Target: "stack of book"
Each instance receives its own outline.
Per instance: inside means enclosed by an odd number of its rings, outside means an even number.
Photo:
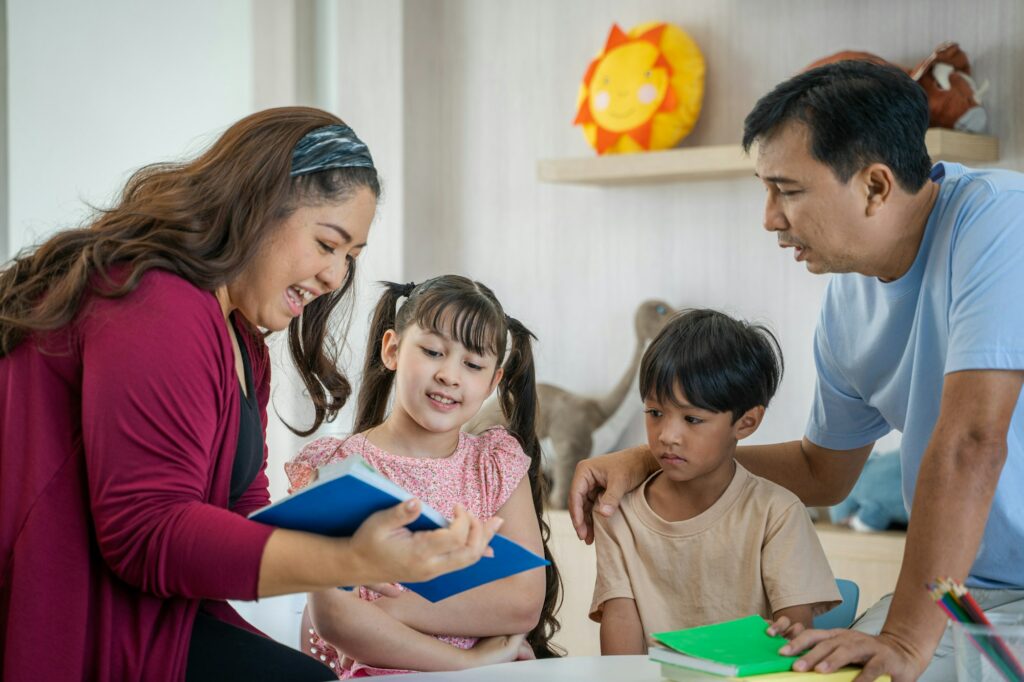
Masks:
[[[723,680],[747,680],[751,682],[782,682],[813,679],[822,682],[851,682],[861,670],[852,667],[825,674],[792,671],[791,666],[798,656],[783,656],[777,652],[788,642],[784,637],[767,635],[769,623],[759,616],[753,616],[706,626],[652,634],[658,644],[650,647],[648,654],[650,659],[661,664],[662,676],[667,679],[688,682]],[[888,676],[879,679],[889,680]]]

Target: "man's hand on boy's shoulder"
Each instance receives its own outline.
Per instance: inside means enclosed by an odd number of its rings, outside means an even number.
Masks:
[[[579,539],[590,545],[594,540],[593,514],[595,510],[603,516],[610,517],[615,513],[623,496],[641,484],[657,467],[657,462],[651,457],[649,449],[644,445],[582,461],[577,464],[570,488],[568,504],[571,519]]]

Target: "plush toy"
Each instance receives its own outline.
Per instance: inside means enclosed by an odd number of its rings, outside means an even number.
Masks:
[[[588,67],[579,91],[575,124],[581,126],[588,142],[599,154],[636,152],[671,148],[691,131],[700,113],[703,95],[705,66],[702,54],[690,36],[676,26],[663,22],[638,25],[626,33],[617,25],[613,25],[603,51]]]
[[[983,132],[987,124],[987,114],[981,103],[981,96],[987,88],[987,82],[978,88],[970,74],[970,66],[966,55],[956,43],[946,42],[938,46],[935,51],[913,69],[901,68],[925,90],[929,102],[930,126],[948,128],[977,133]],[[882,64],[890,64],[886,60],[868,52],[842,51],[811,63],[807,69],[842,60],[857,59]]]
[[[603,454],[614,446],[629,420],[639,412],[639,401],[626,402],[626,395],[635,394],[638,369],[645,346],[661,329],[675,311],[665,301],[649,300],[640,305],[635,314],[636,347],[631,362],[615,387],[604,396],[596,397],[581,395],[557,386],[542,383],[537,385],[538,400],[537,433],[545,447],[544,470],[551,484],[547,503],[554,508],[565,508],[568,496],[568,490],[577,462],[594,454]],[[496,400],[490,399],[482,408],[479,414],[463,428],[470,433],[478,433],[496,425],[507,425]]]
[[[859,478],[849,495],[843,502],[830,508],[829,514],[833,523],[849,526],[855,530],[865,532],[886,530],[892,526],[905,526],[908,520],[908,516],[902,494],[900,459],[898,451],[881,453],[876,452],[869,457]]]

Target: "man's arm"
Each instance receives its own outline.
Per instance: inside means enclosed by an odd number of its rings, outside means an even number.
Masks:
[[[855,484],[873,447],[873,442],[853,450],[833,450],[816,445],[805,437],[802,441],[793,441],[779,444],[742,446],[737,448],[737,460],[752,473],[772,481],[786,488],[798,496],[806,506],[831,506],[844,500]]]
[[[613,598],[603,604],[602,609],[600,632],[601,655],[620,655],[647,654],[647,644],[635,600],[628,598]]]
[[[920,465],[903,563],[888,618],[878,638],[851,631],[809,631],[795,638],[789,648],[795,652],[817,645],[793,666],[798,670],[830,671],[849,663],[864,663],[864,670],[855,682],[865,682],[887,672],[897,682],[915,680],[928,665],[945,625],[945,618],[922,586],[938,577],[966,578],[978,550],[991,504],[1007,454],[1007,432],[1024,380],[1024,371],[959,371],[945,376],[939,418]]]
[[[746,446],[737,448],[737,458],[745,468],[794,492],[806,504],[814,506],[833,505],[844,499],[855,484],[874,443],[852,450],[830,450],[805,440],[772,445]],[[571,485],[568,503],[571,519],[579,538],[589,544],[593,542],[594,534],[592,514],[596,511],[606,517],[614,515],[622,496],[639,485],[660,467],[647,446],[643,445],[618,452],[581,461],[577,466]]]

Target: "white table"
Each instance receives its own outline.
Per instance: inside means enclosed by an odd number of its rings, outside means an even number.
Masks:
[[[378,677],[373,680],[390,680],[397,682],[568,682],[661,682],[660,665],[652,662],[644,655],[625,656],[569,657],[515,662],[451,672],[419,673]]]

